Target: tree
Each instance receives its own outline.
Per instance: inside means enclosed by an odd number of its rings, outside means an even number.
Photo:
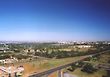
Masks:
[[[81,69],[81,71],[89,73],[93,73],[97,70],[94,68],[93,68],[92,64],[88,63]]]

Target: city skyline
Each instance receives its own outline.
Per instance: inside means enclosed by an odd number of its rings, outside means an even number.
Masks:
[[[0,0],[0,41],[4,40],[9,41],[53,41],[69,41],[67,40],[74,41],[102,41],[110,41],[110,34],[109,36],[110,30],[109,31],[110,27],[110,1],[108,0],[64,0]]]

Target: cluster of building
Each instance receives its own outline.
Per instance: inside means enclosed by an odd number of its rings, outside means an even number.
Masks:
[[[1,65],[2,64],[6,64],[11,63],[18,62],[18,59],[16,58],[9,58],[11,59],[7,58],[9,59],[4,59],[0,60]]]
[[[97,41],[93,42],[89,41],[91,42],[87,41],[89,42],[83,41],[65,41],[63,42],[58,42],[58,44],[81,44],[79,45],[86,44],[110,44],[110,41]]]

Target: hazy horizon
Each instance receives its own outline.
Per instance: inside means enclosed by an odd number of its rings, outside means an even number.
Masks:
[[[110,1],[108,0],[0,0],[0,41],[5,41],[3,40],[10,41],[110,41],[110,34],[109,36],[110,30]]]

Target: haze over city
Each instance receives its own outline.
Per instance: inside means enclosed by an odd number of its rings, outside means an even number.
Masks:
[[[66,40],[85,41],[89,41],[106,40],[110,40],[110,34],[109,36],[110,30],[110,1],[108,0],[104,1],[106,0],[0,0],[0,38],[1,42],[3,40],[11,41],[9,40],[20,41],[57,41],[61,40],[68,41]]]

